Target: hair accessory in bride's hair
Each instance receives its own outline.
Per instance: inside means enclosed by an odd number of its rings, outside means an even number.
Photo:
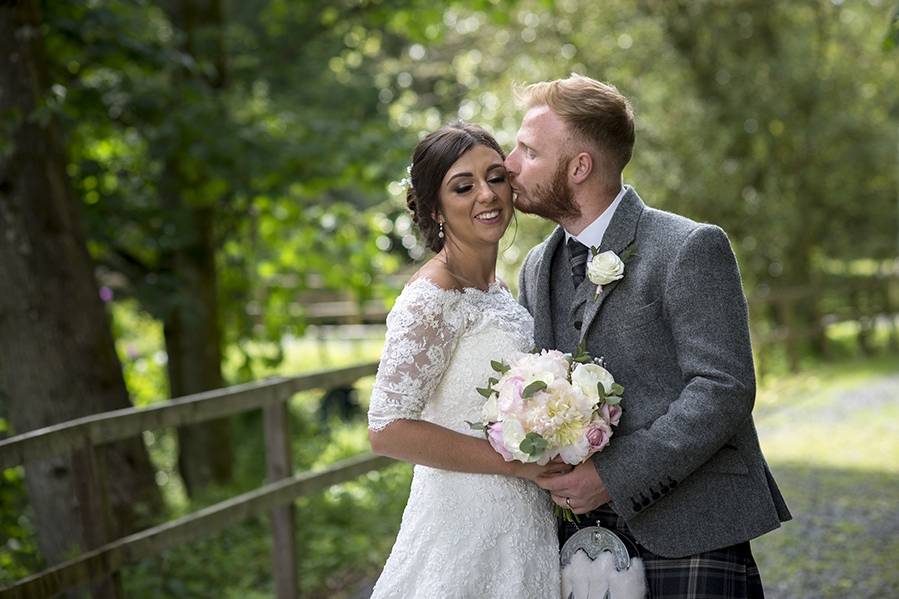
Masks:
[[[400,180],[400,184],[404,189],[408,190],[413,188],[412,182],[411,175],[413,165],[411,162],[406,168],[406,177]]]

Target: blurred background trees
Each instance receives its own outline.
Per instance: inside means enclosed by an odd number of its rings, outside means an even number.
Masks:
[[[15,235],[41,237],[41,229],[17,230],[14,215],[51,208],[71,215],[74,237],[52,269],[27,268],[31,290],[47,295],[64,274],[74,282],[53,300],[60,314],[83,317],[98,338],[105,334],[100,305],[106,305],[132,401],[139,404],[253,379],[282,364],[288,344],[308,331],[306,297],[331,290],[360,304],[396,294],[396,274],[426,256],[412,230],[400,184],[413,147],[420,135],[456,118],[485,124],[510,149],[521,117],[512,100],[511,85],[579,72],[613,83],[634,101],[638,122],[637,151],[624,176],[650,205],[721,225],[730,234],[750,295],[811,288],[835,290],[804,299],[789,317],[813,325],[850,304],[846,290],[856,277],[896,273],[899,248],[899,6],[887,0],[813,0],[773,3],[766,0],[548,0],[427,2],[423,0],[94,0],[83,2],[31,1],[0,5],[6,56],[21,56],[29,41],[40,38],[42,83],[24,91],[18,88],[20,62],[5,60],[0,84],[0,217],[3,223],[3,281],[9,281],[0,322],[10,322],[30,300],[11,274]],[[188,496],[231,481],[242,450],[241,427],[218,421],[177,433],[177,470]],[[18,433],[108,405],[63,405],[78,400],[77,393],[60,399],[59,409],[21,413],[22,391],[10,382],[29,376],[29,366],[12,358],[40,352],[38,335],[14,335],[1,327],[0,423]],[[501,275],[513,285],[523,254],[552,229],[544,222],[520,215],[502,244]],[[0,528],[25,539],[18,513],[23,496],[0,494]],[[799,350],[812,354],[827,353],[826,329],[818,327]],[[766,306],[752,316],[762,327],[781,325],[786,313]],[[22,488],[21,475],[9,474],[3,491]],[[116,405],[128,405],[118,381]],[[16,552],[0,548],[0,565]],[[120,368],[107,354],[104,363],[115,373]],[[34,25],[22,25],[25,10]]]

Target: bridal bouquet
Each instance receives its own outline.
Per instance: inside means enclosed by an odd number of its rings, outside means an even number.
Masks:
[[[559,455],[565,463],[577,465],[609,444],[613,426],[617,426],[621,416],[621,397],[624,390],[604,367],[601,359],[594,360],[580,348],[575,356],[555,350],[544,350],[538,353],[522,353],[514,355],[509,363],[492,361],[491,365],[498,375],[489,379],[487,386],[477,391],[486,398],[482,413],[482,423],[470,423],[473,428],[483,429],[491,445],[508,461],[515,460],[545,464]]]

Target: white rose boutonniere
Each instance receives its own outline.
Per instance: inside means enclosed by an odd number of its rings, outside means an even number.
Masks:
[[[597,248],[590,248],[593,254],[593,258],[587,268],[587,276],[591,282],[597,285],[596,299],[603,293],[603,286],[618,281],[623,278],[625,269],[625,261],[629,259],[635,252],[635,247],[628,247],[620,257],[612,251],[607,251],[600,253]]]

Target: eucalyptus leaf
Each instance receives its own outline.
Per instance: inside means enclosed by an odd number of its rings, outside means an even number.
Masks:
[[[519,445],[519,449],[523,452],[532,457],[539,456],[546,448],[548,444],[546,440],[539,434],[534,432],[529,432]]]
[[[491,365],[492,369],[502,374],[504,374],[509,371],[510,367],[503,362],[499,361],[491,360]]]
[[[546,389],[547,387],[546,383],[542,381],[535,381],[525,387],[522,394],[523,398],[528,398],[532,397],[536,393]]]

